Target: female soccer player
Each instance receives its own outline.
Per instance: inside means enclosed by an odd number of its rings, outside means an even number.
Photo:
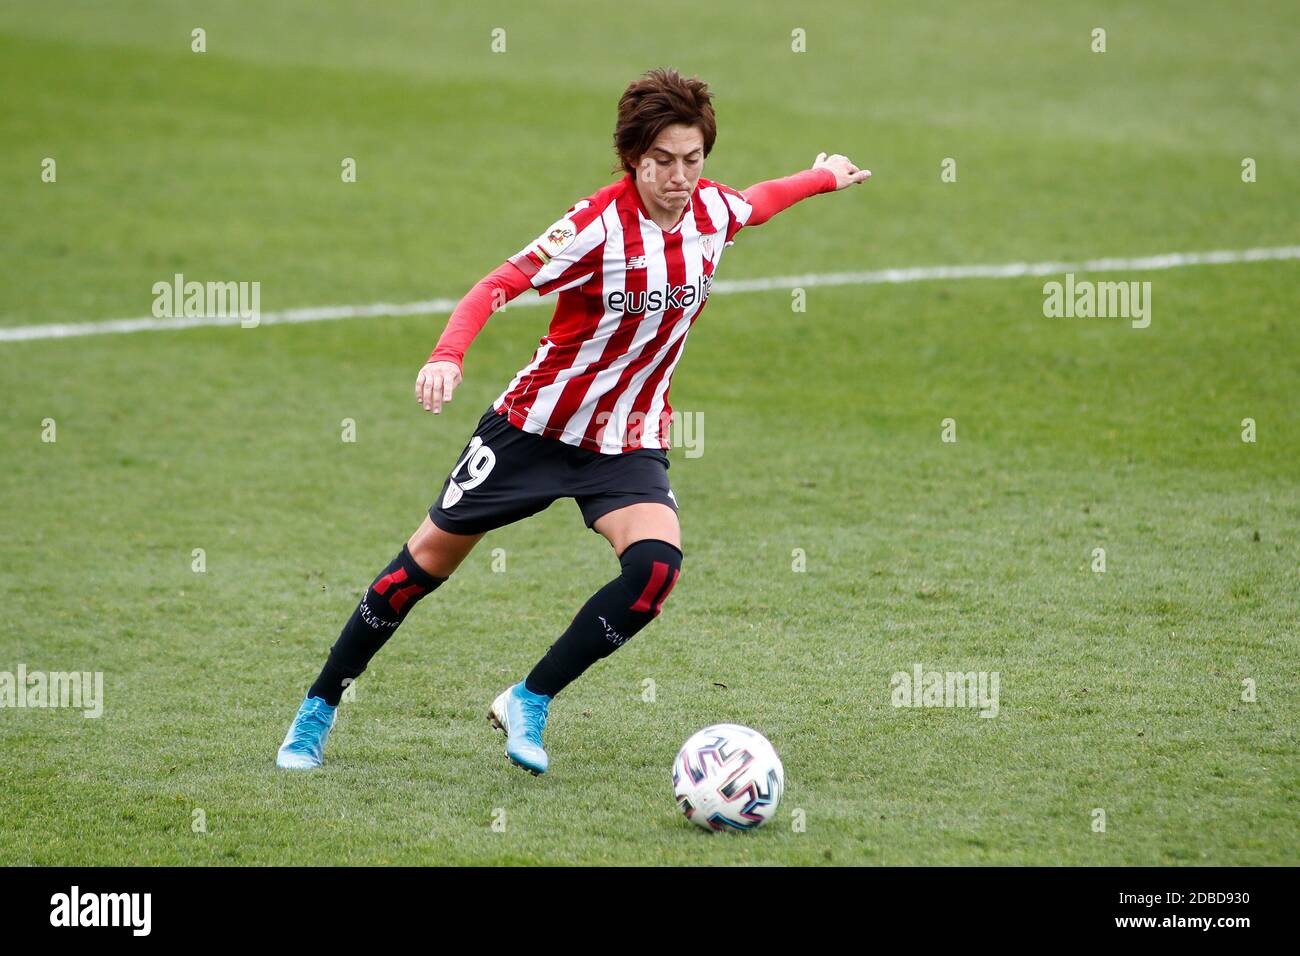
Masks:
[[[574,205],[535,240],[474,286],[458,305],[415,383],[415,400],[437,415],[462,380],[462,356],[494,310],[529,288],[560,295],[548,332],[528,363],[486,410],[423,522],[365,593],[304,700],[277,755],[277,766],[294,769],[318,768],[343,690],[356,679],[418,601],[445,582],[485,533],[541,511],[559,498],[574,497],[588,526],[608,539],[620,561],[621,573],[594,594],[528,675],[495,698],[488,719],[506,734],[506,754],[512,762],[538,775],[549,767],[541,739],[551,700],[596,661],[612,653],[656,617],[678,578],[683,558],[675,498],[668,482],[669,385],[690,328],[704,306],[721,256],[743,227],[759,225],[801,199],[863,183],[872,175],[840,155],[819,154],[811,169],[739,191],[700,177],[717,134],[708,85],[663,69],[650,71],[627,87],[620,100],[613,142],[624,176]]]

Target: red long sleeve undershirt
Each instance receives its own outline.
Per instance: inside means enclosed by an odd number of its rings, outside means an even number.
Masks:
[[[506,262],[473,286],[455,308],[428,361],[450,361],[462,367],[465,352],[493,312],[531,287],[531,280],[514,264]],[[742,196],[753,207],[745,227],[761,225],[781,211],[804,199],[820,193],[834,191],[836,183],[834,173],[824,168],[802,171],[787,177],[761,182],[743,191]]]
[[[492,313],[531,287],[531,281],[518,267],[507,261],[474,285],[458,304],[452,314],[428,361],[451,361],[462,367],[464,354],[474,338],[481,330]]]
[[[760,225],[778,213],[802,200],[821,193],[834,191],[836,184],[835,173],[825,168],[805,170],[787,177],[758,183],[741,193],[752,208],[752,212],[745,227]]]

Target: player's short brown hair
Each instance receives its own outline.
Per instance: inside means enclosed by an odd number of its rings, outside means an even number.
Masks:
[[[619,101],[618,117],[613,139],[616,153],[624,171],[635,173],[634,162],[646,153],[654,141],[667,126],[678,124],[694,126],[702,132],[704,156],[708,156],[716,139],[716,121],[708,85],[696,77],[684,78],[674,69],[659,68],[648,71],[626,88]]]

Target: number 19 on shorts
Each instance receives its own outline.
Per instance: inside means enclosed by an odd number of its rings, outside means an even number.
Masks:
[[[465,491],[477,487],[488,477],[496,463],[495,453],[483,443],[482,437],[474,436],[469,443],[465,453],[452,470],[441,504],[443,509],[449,509],[459,501]],[[468,475],[466,479],[458,481],[457,476],[463,466]]]

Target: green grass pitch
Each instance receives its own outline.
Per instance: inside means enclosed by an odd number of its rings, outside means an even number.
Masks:
[[[551,310],[514,308],[493,318],[468,355],[465,384],[440,418],[416,409],[410,387],[446,317],[427,315],[0,343],[0,670],[102,671],[106,709],[98,720],[64,709],[0,709],[0,864],[1294,864],[1300,860],[1297,663],[1300,659],[1300,263],[1279,261],[1094,276],[1152,282],[1152,324],[1043,316],[1043,277],[808,288],[807,311],[793,312],[789,290],[714,296],[674,377],[673,406],[705,418],[703,455],[670,452],[686,555],[682,578],[659,620],[557,699],[547,737],[553,770],[537,780],[510,766],[483,716],[492,697],[525,671],[618,565],[570,501],[488,536],[451,581],[412,615],[344,704],[320,773],[277,772],[272,758],[304,690],[365,585],[416,525],[484,408],[530,355]],[[808,166],[819,150],[844,152],[876,174],[867,187],[809,201],[738,238],[720,279],[1294,245],[1300,241],[1300,72],[1295,4],[772,4],[623,4],[330,3],[84,3],[0,5],[0,327],[147,316],[160,279],[260,281],[263,310],[455,297],[609,177],[614,106],[624,85],[643,69],[668,64],[712,82],[721,134],[704,174],[739,188]],[[685,822],[671,800],[670,761],[688,734],[723,719],[760,728],[783,754],[788,788],[776,820],[755,834],[711,837]],[[914,667],[1000,673],[999,712],[891,706],[890,675]],[[357,182],[341,182],[342,158],[357,160]],[[207,53],[190,51],[193,28],[206,30]]]

